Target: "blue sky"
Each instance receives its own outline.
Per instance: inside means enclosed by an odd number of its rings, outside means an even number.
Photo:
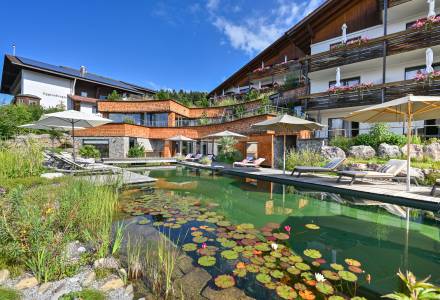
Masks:
[[[162,1],[142,0],[81,0],[70,2],[55,0],[23,0],[14,1],[8,0],[2,3],[0,14],[2,26],[0,33],[0,54],[12,53],[12,43],[17,46],[16,54],[54,64],[75,67],[85,65],[89,71],[102,75],[156,89],[169,88],[191,90],[210,91],[320,4],[323,0],[203,0],[166,0]]]

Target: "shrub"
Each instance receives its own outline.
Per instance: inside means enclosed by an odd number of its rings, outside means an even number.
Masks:
[[[220,147],[220,150],[216,160],[227,163],[233,163],[233,162],[242,160],[242,156],[241,152],[236,149],[235,146],[237,142],[233,137],[224,137],[220,139],[218,143]]]
[[[353,138],[349,138],[341,136],[338,136],[330,140],[329,145],[335,147],[341,148],[343,151],[348,152],[349,148],[353,146],[354,146],[355,142]]]
[[[206,156],[202,157],[200,160],[199,158],[199,163],[205,165],[209,165],[213,162],[207,157]]]
[[[21,299],[21,295],[16,291],[12,289],[6,288],[1,288],[0,286],[0,299],[5,300],[17,300]]]
[[[425,142],[427,146],[428,145],[436,143],[440,143],[440,139],[436,138],[431,138],[429,139]]]
[[[317,152],[309,150],[297,151],[293,150],[286,154],[286,169],[288,169],[292,170],[297,166],[323,166],[326,162],[326,160]],[[281,160],[280,164],[284,163]]]
[[[13,178],[39,176],[43,171],[43,158],[41,145],[33,141],[30,141],[21,146],[12,148],[7,146],[0,146],[0,178]]]
[[[370,146],[377,150],[381,143],[386,143],[392,145],[403,146],[406,142],[406,136],[402,135],[396,134],[390,131],[388,126],[383,123],[378,123],[373,126],[368,134],[361,134],[357,136],[354,140],[354,145],[363,145]]]
[[[60,300],[74,300],[78,299],[91,300],[102,300],[106,299],[105,295],[101,292],[97,290],[89,289],[83,289],[85,290],[70,293],[62,296],[61,295]]]
[[[98,158],[100,157],[100,153],[98,149],[95,146],[91,145],[85,145],[81,147],[79,151],[80,155],[85,158]]]
[[[139,157],[144,157],[145,154],[145,150],[143,146],[141,145],[135,145],[135,146],[130,148],[128,152],[128,157],[134,158]]]
[[[117,101],[122,99],[122,96],[115,90],[113,90],[112,93],[108,94],[107,99],[107,100],[112,101]]]

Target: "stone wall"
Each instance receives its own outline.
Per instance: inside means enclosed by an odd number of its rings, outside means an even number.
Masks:
[[[300,139],[298,140],[297,141],[297,151],[301,151],[308,150],[319,152],[320,151],[322,147],[326,145],[326,140],[324,139]]]

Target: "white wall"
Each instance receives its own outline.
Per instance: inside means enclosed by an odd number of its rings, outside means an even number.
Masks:
[[[387,61],[386,82],[393,82],[405,80],[405,69],[426,64],[426,49],[420,49],[412,51],[390,56],[387,57]],[[365,61],[348,65],[341,66],[341,79],[356,77],[360,77],[362,83],[367,83],[382,84],[382,58],[378,58],[371,60]],[[336,74],[336,69],[327,69],[314,72],[309,74],[311,89],[311,93],[318,93],[327,91],[329,87],[329,82],[335,80]],[[440,46],[432,47],[434,54],[434,63],[440,62]]]
[[[92,114],[94,113],[93,108],[95,105],[91,103],[86,103],[82,102],[80,106],[80,111],[86,113]]]
[[[65,79],[57,77],[31,71],[27,70],[22,70],[22,85],[21,94],[29,94],[37,96],[41,98],[40,104],[45,107],[53,107],[61,103],[67,108],[67,98],[68,94],[72,94],[73,80]]]
[[[393,7],[388,10],[388,34],[390,34],[406,30],[406,24],[417,20],[418,19],[427,17],[428,11],[428,5],[426,0],[415,0],[399,5]],[[383,36],[383,26],[380,25],[353,32],[350,32],[350,28],[347,29],[347,38],[364,37],[371,39]],[[337,37],[311,45],[311,53],[314,54],[331,50],[329,45],[341,42],[341,37]],[[440,9],[440,0],[436,0],[437,13]],[[341,35],[342,37],[342,28],[341,30]],[[343,23],[339,26],[342,27]]]

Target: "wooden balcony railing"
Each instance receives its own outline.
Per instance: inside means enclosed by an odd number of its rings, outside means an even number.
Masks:
[[[440,80],[433,80],[429,82],[418,82],[414,80],[409,80],[403,81],[375,85],[367,89],[359,89],[351,91],[335,93],[323,92],[300,97],[297,98],[299,99],[306,110],[320,110],[347,107],[378,104],[382,102],[382,91],[384,89],[385,101],[393,100],[404,96],[408,94],[421,95],[429,95],[440,96]]]
[[[326,69],[339,67],[345,65],[378,58],[383,56],[384,41],[386,41],[388,55],[391,55],[400,53],[434,46],[440,44],[440,24],[434,24],[428,29],[424,28],[416,29],[409,29],[382,37],[372,39],[366,42],[361,42],[358,44],[349,45],[313,55],[305,57],[304,60],[308,62],[309,66],[309,72],[313,72]]]

